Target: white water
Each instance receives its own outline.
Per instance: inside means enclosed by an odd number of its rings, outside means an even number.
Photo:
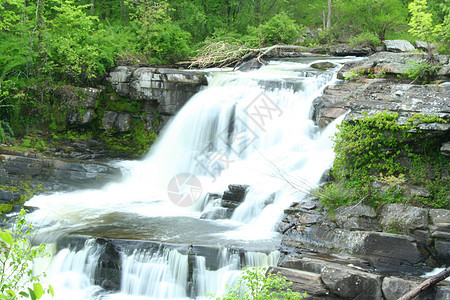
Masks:
[[[311,70],[305,62],[274,62],[257,71],[246,73],[216,70],[210,72],[208,88],[194,96],[166,127],[163,134],[144,161],[128,163],[128,176],[122,183],[110,185],[100,190],[91,190],[34,197],[28,204],[41,209],[29,215],[29,220],[40,227],[40,233],[51,240],[72,233],[106,237],[127,238],[186,244],[241,247],[254,250],[271,251],[275,249],[280,235],[273,230],[283,211],[290,203],[301,200],[304,192],[318,183],[322,174],[332,163],[334,156],[329,138],[335,132],[335,125],[330,126],[323,132],[319,132],[311,119],[311,105],[314,98],[319,95],[325,86],[335,80],[335,72]],[[178,299],[188,297],[187,274],[188,256],[166,248],[152,253],[137,249],[132,253],[122,253],[122,286],[119,294],[102,295],[102,299],[162,299]],[[265,266],[276,264],[276,254],[269,255],[256,251],[246,253],[244,265],[235,254],[225,253],[218,270],[210,270],[202,256],[197,256],[195,260],[193,288],[197,296],[223,292],[226,283],[235,281],[242,265]],[[81,277],[74,286],[56,283],[56,299],[68,299],[69,293],[91,293],[76,299],[92,299],[100,288],[93,284],[86,257],[66,249],[57,254],[52,265],[53,275],[70,274]],[[242,205],[237,208],[230,220],[199,220],[207,192],[222,193],[229,184],[247,184],[251,186]],[[194,175],[200,181],[202,194],[195,205],[186,208],[174,205],[168,198],[168,184],[173,177],[182,173]],[[75,267],[67,269],[61,265],[70,263]],[[72,263],[77,256],[82,256],[76,263]],[[83,253],[91,251],[89,245]]]

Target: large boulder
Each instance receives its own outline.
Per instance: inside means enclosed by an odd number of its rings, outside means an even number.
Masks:
[[[163,115],[173,115],[203,86],[207,85],[207,81],[205,75],[199,72],[189,71],[181,71],[173,69],[144,67],[138,68],[132,67],[120,66],[113,70],[108,78],[112,86],[121,96],[128,97],[136,101],[142,101],[149,104],[153,107],[157,107],[159,113]]]
[[[387,51],[392,52],[410,52],[416,50],[415,48],[409,41],[405,40],[384,40],[383,43]]]

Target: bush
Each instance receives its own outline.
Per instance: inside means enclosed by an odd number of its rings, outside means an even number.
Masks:
[[[144,47],[144,51],[150,55],[150,63],[168,64],[172,64],[186,58],[191,54],[192,50],[190,47],[191,38],[191,34],[181,29],[178,25],[169,23],[154,25],[156,26],[149,32],[149,44]]]
[[[281,277],[275,274],[266,274],[266,268],[245,268],[244,273],[236,286],[231,287],[227,286],[226,294],[222,297],[216,298],[218,300],[264,300],[271,299],[275,300],[280,299],[290,299],[294,300],[298,299],[302,299],[307,296],[306,293],[302,294],[290,290],[289,287],[292,283],[287,281],[285,277]]]
[[[41,244],[37,247],[32,247],[29,243],[28,239],[31,235],[32,226],[26,224],[25,219],[26,212],[22,209],[19,214],[15,225],[12,231],[6,230],[0,230],[0,299],[17,299],[22,297],[26,297],[32,299],[40,299],[44,293],[54,294],[53,289],[50,285],[47,290],[43,288],[40,282],[41,275],[33,275],[32,264],[34,259],[44,256],[45,244]]]
[[[349,40],[350,45],[353,46],[371,47],[373,49],[381,45],[381,41],[378,36],[377,34],[370,32],[366,32],[357,35]]]
[[[425,123],[447,123],[447,121],[432,115],[426,116],[418,114],[408,118],[406,123],[399,125],[397,113],[382,112],[363,119],[357,119],[340,124],[334,139],[335,144],[334,149],[336,156],[332,170],[332,175],[338,181],[312,192],[321,198],[321,202],[332,210],[337,207],[362,202],[376,207],[388,203],[395,203],[408,201],[416,204],[439,208],[444,208],[450,205],[447,195],[450,191],[450,186],[446,183],[445,170],[449,170],[449,160],[440,153],[440,144],[426,139],[426,135],[420,131],[418,125]],[[431,196],[427,198],[416,197],[407,199],[403,194],[406,183],[416,185],[427,188],[430,192]],[[432,181],[428,175],[429,171],[435,175]],[[420,140],[420,148],[415,145]],[[414,137],[411,132],[415,132]]]
[[[299,38],[304,30],[305,29],[301,26],[294,23],[296,22],[284,13],[280,13],[271,18],[270,20],[260,26],[262,37],[263,35],[263,40],[266,44],[271,45],[280,43],[287,44],[291,44],[295,39]]]

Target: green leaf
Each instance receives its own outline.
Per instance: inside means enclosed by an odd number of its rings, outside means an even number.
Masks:
[[[52,286],[50,284],[48,290],[48,291],[52,296],[53,298],[54,296],[54,290]]]
[[[37,299],[40,299],[44,293],[44,291],[41,284],[39,283],[34,283],[33,285],[33,289],[35,293]]]
[[[19,294],[23,297],[29,298],[28,297],[30,296],[25,292],[20,292]]]
[[[10,233],[3,231],[2,233],[1,231],[0,237],[4,242],[10,245],[12,245],[14,241],[14,240],[11,235]]]
[[[35,294],[33,290],[29,288],[28,287],[29,295],[30,299],[35,300],[37,299]]]

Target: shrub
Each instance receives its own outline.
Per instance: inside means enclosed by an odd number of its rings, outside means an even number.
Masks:
[[[341,206],[362,202],[376,207],[388,203],[395,203],[409,201],[417,204],[440,208],[446,207],[450,205],[447,195],[450,191],[445,172],[449,167],[449,160],[440,153],[440,144],[426,139],[426,135],[421,133],[418,124],[427,123],[447,123],[447,121],[432,115],[426,116],[418,114],[407,119],[406,123],[402,124],[398,122],[398,114],[385,111],[372,116],[341,123],[334,139],[335,144],[334,149],[336,156],[332,170],[332,175],[338,182],[329,184],[323,188],[312,192],[321,198],[322,203],[331,209]],[[408,199],[403,194],[406,183],[426,187],[430,192],[430,198],[415,197]],[[431,180],[428,175],[430,171],[434,174]],[[416,144],[420,138],[420,149]],[[413,137],[412,132],[416,132]]]
[[[381,45],[381,41],[377,34],[370,32],[366,32],[364,33],[358,34],[358,35],[350,39],[349,42],[351,46],[357,46],[370,47],[373,49]]]
[[[281,43],[288,44],[292,43],[295,39],[300,37],[300,36],[305,29],[301,26],[294,23],[296,22],[289,17],[289,16],[284,13],[280,13],[271,18],[270,20],[260,26],[263,39],[265,43],[271,45]]]
[[[18,215],[17,220],[12,231],[6,230],[0,230],[0,299],[17,299],[21,297],[26,297],[32,299],[40,299],[44,293],[54,294],[52,286],[50,286],[45,290],[40,283],[41,275],[33,275],[32,264],[34,259],[44,256],[45,244],[41,244],[35,248],[30,245],[28,240],[31,236],[32,226],[25,223],[25,211],[23,208]]]
[[[244,300],[289,299],[295,300],[298,299],[302,299],[307,296],[306,293],[302,294],[290,290],[289,287],[292,283],[287,281],[285,277],[281,277],[275,274],[266,274],[266,268],[245,268],[244,273],[236,286],[231,287],[227,285],[227,290],[224,296],[215,299],[220,300]]]

